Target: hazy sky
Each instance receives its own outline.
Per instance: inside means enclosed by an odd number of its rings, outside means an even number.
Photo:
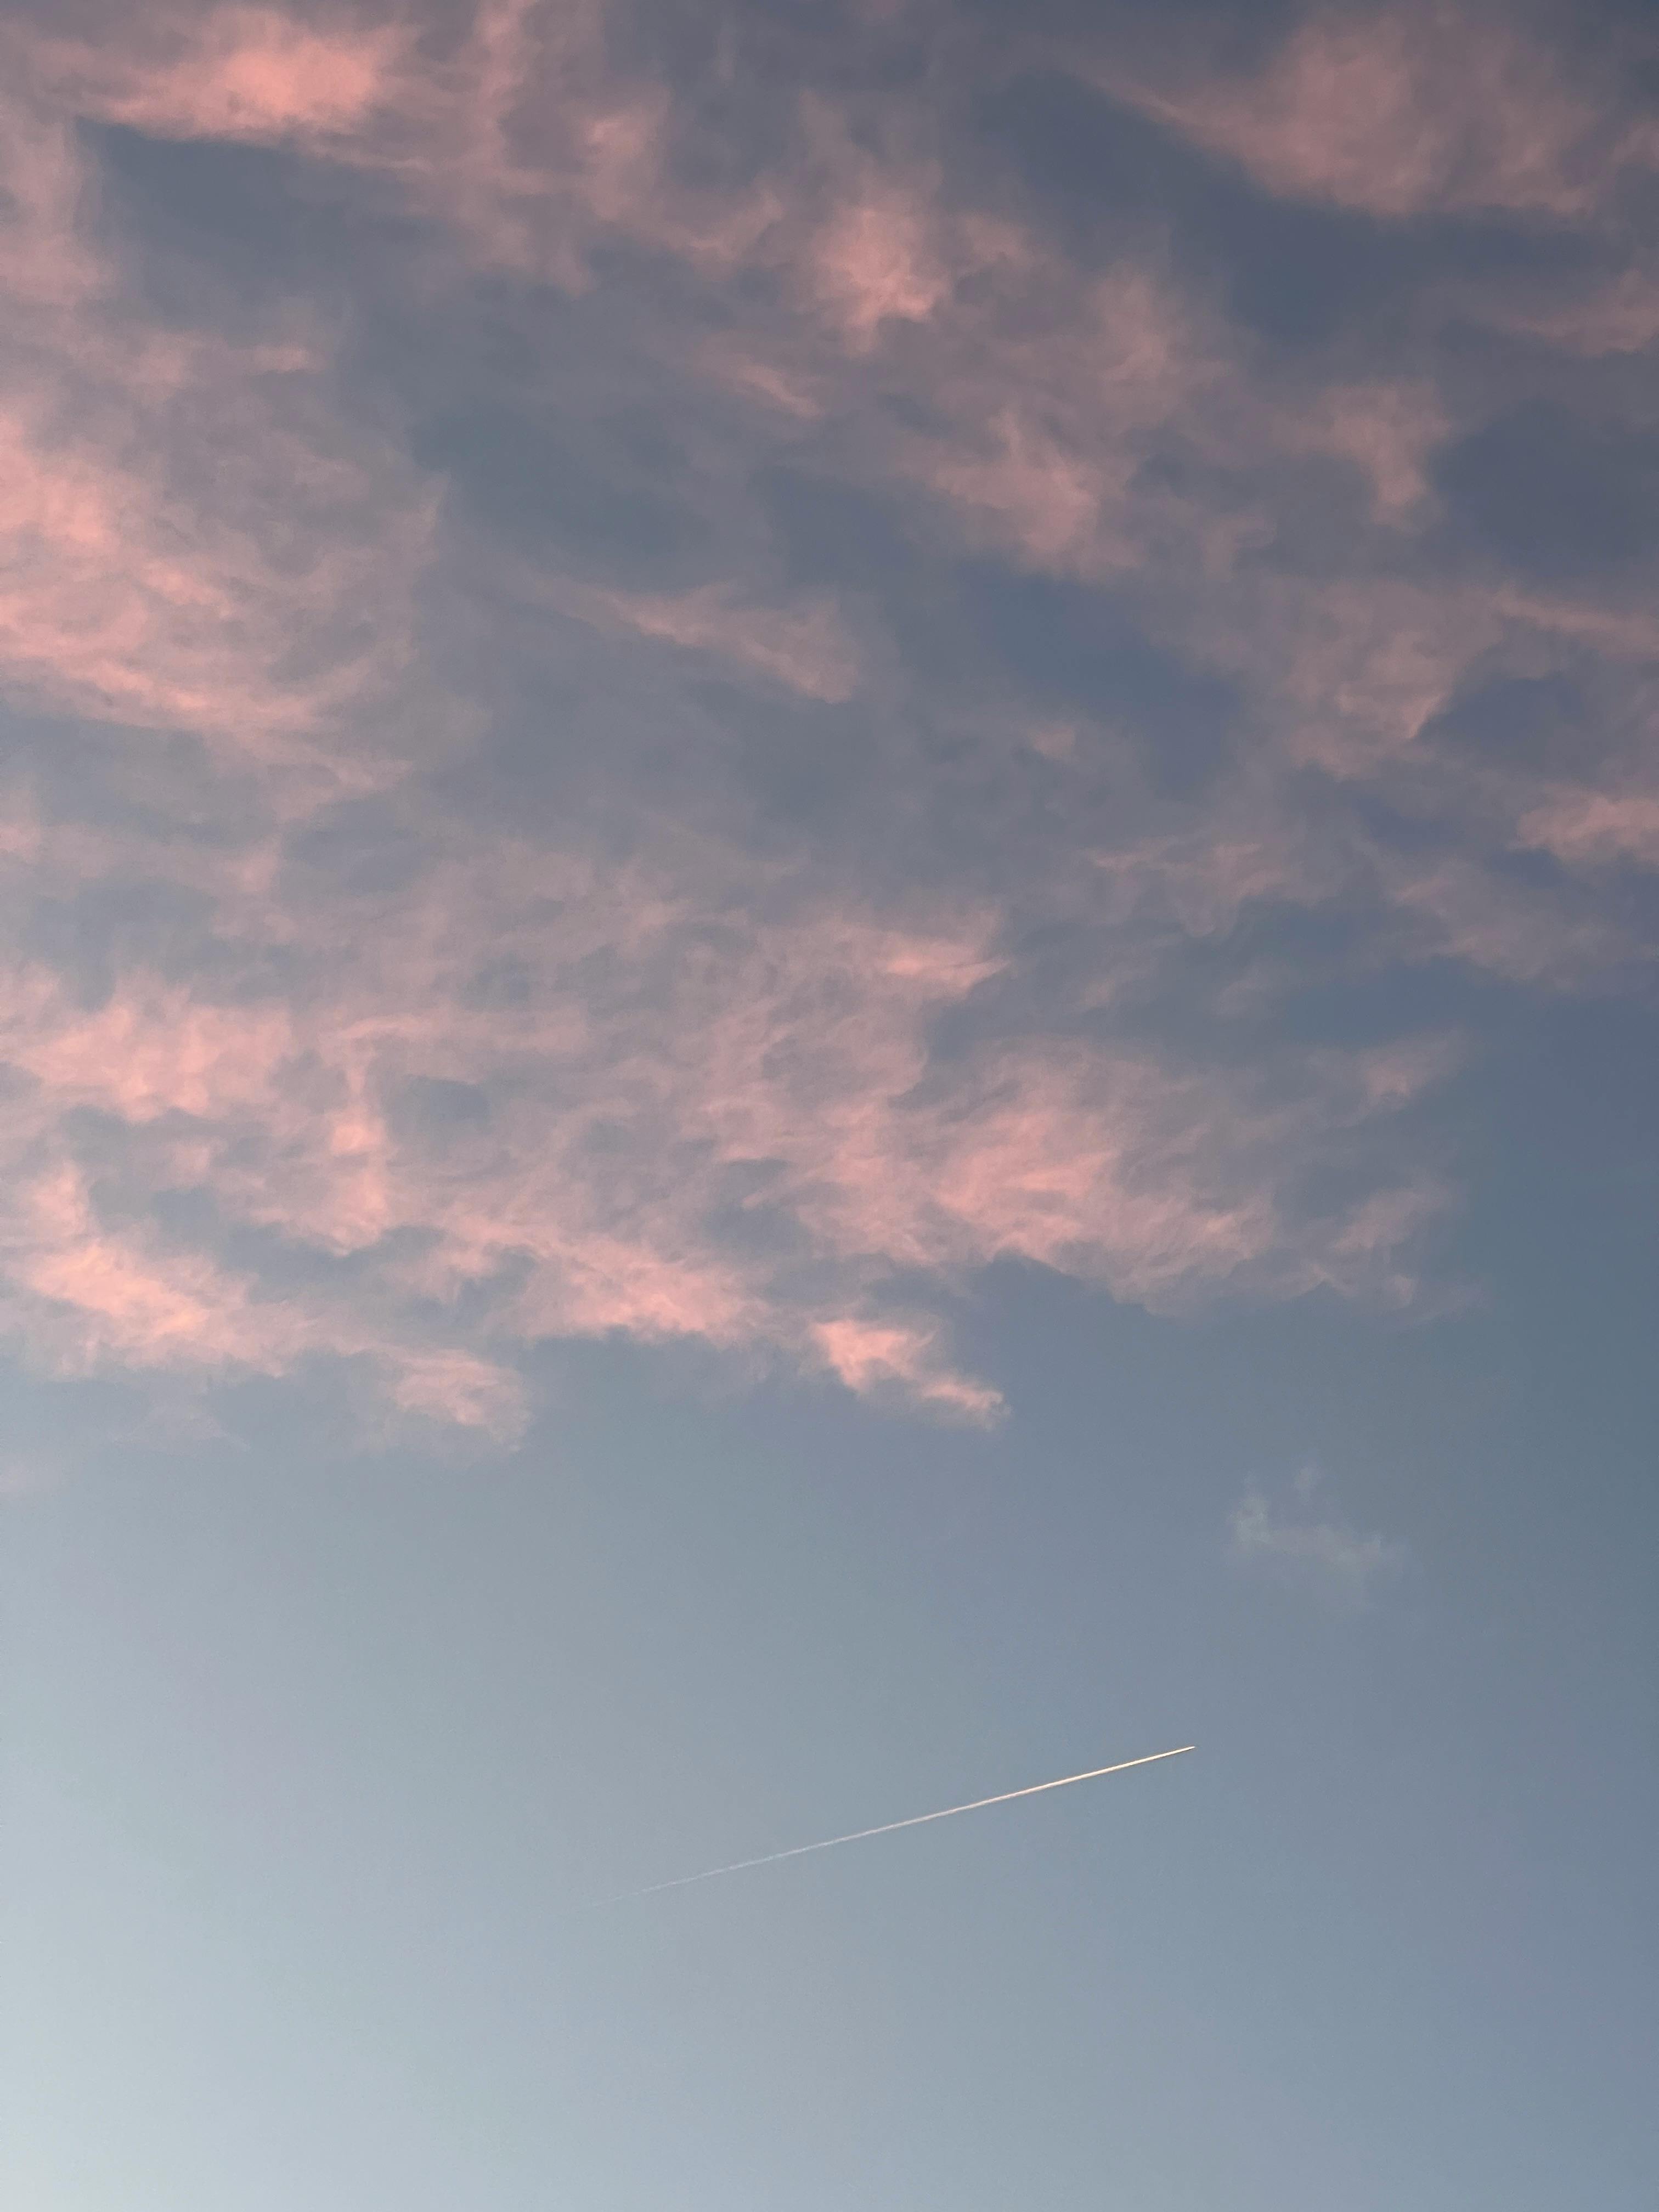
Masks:
[[[1284,6],[1276,0],[492,0],[332,8],[40,0],[0,18],[0,1479],[6,1534],[8,2202],[25,2212],[1650,2212],[1659,2177],[1656,970],[1659,935],[1659,27],[1640,6]],[[704,1887],[594,1910],[617,1891],[1194,1740],[1195,1757]]]

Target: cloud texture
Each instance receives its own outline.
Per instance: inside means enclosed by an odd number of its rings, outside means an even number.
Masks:
[[[1071,22],[854,8],[818,17],[504,3],[457,13],[148,8],[15,15],[4,36],[0,655],[9,744],[0,836],[11,959],[0,986],[1,1299],[15,1345],[47,1370],[199,1388],[349,1363],[385,1414],[510,1434],[525,1416],[524,1355],[555,1337],[687,1338],[977,1421],[1000,1401],[954,1359],[944,1316],[994,1261],[1045,1267],[1165,1310],[1216,1292],[1419,1301],[1440,1279],[1434,1239],[1462,1172],[1435,1121],[1437,1086],[1476,1059],[1490,992],[1645,991],[1659,800],[1652,730],[1655,280],[1634,241],[1658,155],[1634,57],[1471,9],[1322,11],[1275,21],[1249,54],[1166,35],[1134,9]]]
[[[1399,1572],[1406,1564],[1405,1548],[1377,1534],[1358,1531],[1334,1510],[1324,1494],[1325,1478],[1316,1467],[1300,1470],[1278,1505],[1260,1488],[1251,1488],[1231,1513],[1230,1525],[1234,1560],[1249,1571],[1269,1572],[1346,1604],[1364,1605],[1377,1583]]]

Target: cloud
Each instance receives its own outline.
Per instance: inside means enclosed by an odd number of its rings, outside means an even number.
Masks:
[[[1258,1487],[1249,1490],[1231,1513],[1229,1522],[1232,1555],[1242,1566],[1287,1577],[1346,1603],[1363,1604],[1370,1597],[1377,1583],[1400,1572],[1407,1557],[1403,1547],[1376,1534],[1358,1532],[1336,1515],[1319,1509],[1325,1480],[1316,1468],[1304,1469],[1290,1486],[1289,1494],[1277,1505]]]
[[[891,320],[925,322],[949,291],[949,278],[928,246],[924,215],[916,204],[890,191],[886,196],[853,198],[836,209],[813,243],[812,285],[826,310],[842,325],[855,349],[868,348],[883,325]]]
[[[1650,258],[1641,258],[1611,276],[1600,275],[1562,296],[1505,297],[1502,294],[1482,303],[1483,318],[1508,331],[1539,339],[1573,353],[1593,358],[1643,354],[1659,342],[1659,279]]]
[[[1648,159],[1617,103],[1530,35],[1468,15],[1312,15],[1253,74],[1110,79],[1199,146],[1242,163],[1268,192],[1389,219],[1481,211],[1519,226],[1548,218],[1581,255],[1472,289],[1426,262],[1382,318],[1294,343],[1244,316],[1171,205],[1155,216],[1093,197],[1086,238],[984,125],[982,47],[941,46],[925,97],[874,20],[848,28],[838,73],[782,31],[765,52],[690,35],[672,70],[647,25],[614,9],[502,1],[442,17],[143,6],[97,34],[13,24],[0,224],[0,685],[12,713],[14,768],[0,795],[0,1255],[4,1318],[27,1356],[57,1372],[207,1390],[335,1362],[363,1378],[389,1419],[511,1436],[536,1345],[610,1334],[696,1342],[952,1419],[994,1418],[995,1380],[961,1372],[943,1316],[989,1266],[1042,1267],[1174,1313],[1214,1297],[1431,1297],[1456,1176],[1434,1122],[1437,1088],[1479,1057],[1477,994],[1450,1018],[1412,997],[1426,961],[1520,992],[1613,988],[1633,933],[1604,878],[1659,860],[1644,687],[1657,631],[1640,544],[1562,578],[1481,520],[1481,433],[1517,405],[1516,378],[1591,413],[1588,384],[1641,368],[1643,270],[1607,278],[1606,224],[1620,167]],[[1507,686],[1576,686],[1571,748],[1482,740],[1476,704]],[[1248,1500],[1239,1542],[1340,1574],[1336,1522]],[[327,210],[276,283],[245,281],[297,210]],[[1595,386],[1609,450],[1640,430],[1620,386]]]
[[[393,695],[411,654],[410,594],[429,546],[434,510],[417,471],[372,426],[343,419],[327,343],[305,313],[276,309],[258,334],[191,328],[147,308],[97,233],[94,174],[65,112],[15,95],[7,154],[13,188],[0,249],[8,319],[0,357],[0,678],[10,699],[64,714],[153,728],[185,728],[269,763],[319,758],[313,735]],[[356,781],[374,773],[364,750],[354,763],[335,756],[334,771]],[[52,71],[26,49],[21,78]]]
[[[615,884],[574,858],[497,843],[489,871],[434,868],[405,894],[275,909],[294,986],[283,1002],[227,1004],[133,973],[90,1009],[42,970],[13,975],[4,1052],[14,1072],[7,1181],[15,1323],[58,1364],[284,1372],[330,1350],[380,1359],[397,1402],[495,1424],[518,1407],[501,1363],[540,1338],[626,1334],[772,1352],[952,1413],[984,1417],[995,1391],[951,1370],[939,1324],[895,1310],[906,1283],[953,1284],[1000,1257],[1061,1268],[1160,1306],[1228,1284],[1293,1291],[1323,1283],[1389,1297],[1421,1213],[1379,1217],[1367,1193],[1309,1215],[1290,1170],[1410,1103],[1434,1068],[1367,1054],[1296,1055],[1257,1093],[1134,1052],[1008,1042],[940,1062],[929,1044],[935,1022],[1005,972],[989,916],[905,924],[831,908],[754,927],[707,921],[708,887],[630,874]],[[475,978],[508,953],[526,981],[507,1006],[478,1006]],[[261,895],[224,923],[257,932],[273,913]]]
[[[1626,861],[1651,867],[1659,864],[1659,792],[1577,791],[1559,793],[1527,813],[1517,824],[1517,842],[1547,851],[1568,864],[1595,867]]]
[[[1429,383],[1381,382],[1333,386],[1320,394],[1311,409],[1285,427],[1286,443],[1303,442],[1309,451],[1328,453],[1358,467],[1370,481],[1375,512],[1381,520],[1405,522],[1431,493],[1426,466],[1430,456],[1452,428],[1438,392]]]
[[[903,1396],[929,1410],[977,1425],[994,1419],[1004,1410],[1001,1397],[993,1388],[951,1372],[941,1358],[938,1326],[896,1321],[870,1322],[851,1315],[816,1324],[812,1339],[830,1368],[848,1388],[861,1395],[878,1391],[885,1385],[895,1385]]]
[[[1428,4],[1313,11],[1256,73],[1200,79],[1178,89],[1158,90],[1108,74],[1104,81],[1117,93],[1212,152],[1233,159],[1267,191],[1348,207],[1384,218],[1492,210],[1563,221],[1591,212],[1626,162],[1652,166],[1659,144],[1649,125],[1609,118],[1606,103],[1563,67],[1562,58],[1497,15],[1461,6]]]
[[[1028,244],[997,267],[994,312],[958,318],[930,395],[936,428],[902,447],[905,466],[957,507],[961,520],[973,535],[1004,545],[1036,567],[1078,574],[1109,574],[1133,562],[1138,550],[1130,524],[1136,479],[1162,433],[1217,377],[1202,323],[1150,269],[1127,264],[1079,289],[1074,276]]]
[[[29,54],[36,80],[52,88],[70,88],[81,112],[167,138],[326,141],[359,131],[392,96],[408,33],[396,23],[361,29],[305,22],[276,7],[228,6],[198,13],[146,9],[128,19],[125,46],[51,38],[32,44]]]
[[[852,696],[859,680],[859,652],[833,604],[823,599],[794,608],[775,609],[738,604],[731,587],[714,583],[674,596],[592,591],[568,595],[570,609],[590,620],[628,629],[641,637],[726,657],[749,669],[777,680],[809,697],[838,702]]]

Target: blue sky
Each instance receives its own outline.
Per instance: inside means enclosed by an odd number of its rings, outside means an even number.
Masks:
[[[0,368],[0,1255],[17,2105],[3,2155],[29,2212],[360,2208],[1108,2205],[1115,2212],[1649,2205],[1653,2198],[1655,947],[1659,49],[1639,9],[922,6],[64,7],[4,23]],[[596,1910],[619,1890],[1193,1740],[1193,1759],[705,1887]]]

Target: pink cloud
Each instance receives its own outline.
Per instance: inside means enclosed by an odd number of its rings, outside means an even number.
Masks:
[[[227,360],[187,363],[155,409],[125,409],[126,422],[70,429],[45,421],[32,398],[0,413],[0,667],[13,690],[93,718],[195,731],[274,759],[295,756],[303,738],[395,675],[407,645],[393,598],[424,538],[428,522],[404,485],[377,485],[362,463],[321,465],[283,416],[282,380],[304,375],[296,363],[253,360],[242,378]],[[168,478],[166,447],[140,443],[187,416],[204,442],[221,437],[222,465],[205,491]],[[307,495],[332,507],[342,494],[364,501],[363,538],[356,545],[317,516],[310,562],[295,567],[285,536],[303,526]],[[370,638],[338,623],[339,611],[364,592],[379,600],[395,625]],[[387,521],[408,532],[390,562],[368,532]]]
[[[954,1374],[941,1365],[939,1327],[888,1321],[876,1322],[848,1316],[815,1325],[811,1336],[830,1370],[848,1389],[863,1395],[892,1386],[930,1410],[978,1425],[994,1420],[1004,1408],[1000,1394],[987,1386]]]
[[[1558,902],[1512,882],[1474,854],[1455,854],[1422,866],[1396,860],[1382,865],[1390,902],[1407,935],[1434,952],[1516,982],[1559,988],[1571,985],[1603,969],[1621,948],[1620,933],[1604,919],[1562,911]]]
[[[69,119],[61,113],[43,110],[13,94],[0,106],[0,283],[15,313],[61,314],[85,303],[106,288],[108,272],[80,228],[87,175]]]
[[[747,397],[756,397],[800,421],[816,420],[824,413],[824,403],[807,380],[729,338],[710,342],[698,355],[698,365],[712,379]]]
[[[564,589],[558,596],[587,619],[630,630],[642,637],[725,657],[811,697],[835,702],[851,697],[860,680],[859,652],[834,605],[823,598],[783,610],[743,604],[729,586],[713,584],[673,596]]]
[[[137,1124],[171,1112],[209,1119],[266,1099],[294,1046],[292,1021],[287,1008],[234,1009],[200,1005],[185,989],[135,978],[137,988],[88,1015],[59,1006],[56,1020],[28,1024],[35,1032],[17,1036],[9,1046],[14,1063],[36,1079],[59,1103],[97,1105]],[[55,987],[44,974],[22,979],[22,991],[38,1016],[56,996]]]
[[[104,48],[40,46],[0,248],[11,322],[0,356],[0,674],[13,696],[115,726],[205,735],[212,755],[170,818],[133,747],[127,774],[147,819],[98,830],[8,793],[0,854],[19,903],[87,885],[188,891],[204,957],[194,984],[162,977],[117,944],[104,997],[33,968],[3,981],[0,1218],[8,1315],[48,1363],[210,1374],[290,1372],[331,1352],[372,1368],[392,1408],[506,1435],[526,1411],[514,1362],[548,1336],[690,1338],[975,1420],[997,1409],[922,1306],[1000,1260],[1052,1268],[1163,1309],[1218,1291],[1413,1295],[1415,1249],[1447,1194],[1396,1158],[1392,1127],[1444,1071],[1438,1050],[1203,1055],[1078,1030],[1204,938],[1207,958],[1255,902],[1374,897],[1380,935],[1529,981],[1583,972],[1601,945],[1490,865],[1518,841],[1584,866],[1659,851],[1644,783],[1563,786],[1448,768],[1425,732],[1462,686],[1496,669],[1553,667],[1570,647],[1629,662],[1654,649],[1643,602],[1439,580],[1398,558],[1449,413],[1431,374],[1311,367],[1293,405],[1263,360],[1144,238],[1088,276],[1020,225],[954,202],[920,133],[888,116],[856,132],[818,102],[767,178],[689,182],[684,107],[608,49],[600,9],[484,8],[441,49],[392,27],[315,28],[268,9],[122,21]],[[125,290],[90,222],[72,113],[167,135],[299,145],[430,222],[422,283],[480,270],[591,286],[605,240],[696,293],[696,316],[641,339],[638,387],[666,406],[689,367],[698,469],[722,579],[650,592],[538,576],[538,603],[577,617],[559,641],[667,712],[688,654],[893,719],[873,590],[856,609],[780,586],[750,484],[760,459],[794,444],[894,501],[948,559],[985,545],[1053,575],[1109,580],[1156,642],[1239,686],[1238,754],[1200,794],[1152,806],[1127,735],[1015,696],[945,697],[940,721],[986,745],[959,778],[902,787],[919,820],[984,778],[997,809],[971,896],[943,891],[931,846],[912,887],[742,848],[711,805],[696,835],[641,819],[632,860],[601,866],[589,823],[486,829],[421,781],[433,725],[486,727],[494,695],[451,707],[423,657],[424,637],[490,636],[500,570],[453,556],[459,534],[386,421],[349,408],[328,344],[278,314],[235,338],[163,326]],[[1474,57],[1443,17],[1315,18],[1256,80],[1202,88],[1160,111],[1275,189],[1395,214],[1487,204],[1569,216],[1602,189],[1579,102],[1504,33]],[[363,888],[295,854],[292,819],[345,789],[380,794],[376,822],[420,853],[414,879]],[[1369,491],[1335,569],[1297,574],[1273,472],[1313,453],[1351,465]],[[1435,866],[1386,866],[1342,808],[1362,783],[1404,797],[1468,848]],[[1104,948],[1060,1009],[1020,1010],[1018,945],[1055,924]],[[1015,749],[1061,793],[1043,823],[1005,769]],[[1258,966],[1215,1009],[1223,1024],[1273,987]],[[419,1102],[434,1084],[477,1095],[451,1124]],[[1340,1200],[1310,1196],[1310,1164],[1340,1169]],[[480,980],[507,967],[519,995],[503,1008]]]
[[[1296,1129],[1393,1110],[1421,1093],[1439,1069],[1431,1060],[1378,1086],[1370,1057],[1305,1065],[1292,1097],[1246,1101],[1208,1075],[1176,1070],[1145,1055],[1048,1050],[997,1058],[983,1070],[972,1108],[957,1103],[924,1140],[930,1167],[921,1237],[936,1265],[1018,1257],[1103,1283],[1117,1295],[1159,1307],[1180,1303],[1206,1287],[1232,1281],[1285,1289],[1317,1279],[1360,1287],[1346,1219],[1316,1231],[1306,1221],[1292,1231],[1280,1175],[1294,1152]]]
[[[402,455],[370,436],[347,436],[332,405],[331,362],[313,333],[292,325],[237,341],[158,320],[126,295],[93,229],[91,177],[61,113],[27,108],[6,152],[17,191],[0,233],[0,275],[9,319],[0,359],[0,681],[13,697],[100,720],[191,732],[270,761],[300,759],[343,711],[393,691],[411,648],[408,592],[431,544],[433,501]]]
[[[193,15],[161,7],[130,12],[96,44],[16,33],[15,69],[58,113],[113,121],[163,137],[293,144],[391,182],[411,201],[447,221],[493,260],[584,283],[583,237],[599,222],[623,220],[659,201],[653,131],[661,103],[657,88],[620,84],[605,65],[603,8],[579,3],[549,10],[532,0],[484,0],[446,52],[423,53],[406,19],[321,26],[276,7],[226,7]]]
[[[1126,491],[1134,463],[1126,456],[1113,465],[1068,450],[1059,440],[1023,420],[1016,407],[1010,405],[988,427],[989,453],[946,453],[933,460],[926,471],[933,488],[969,510],[994,519],[999,532],[1035,566],[1064,568],[1095,544],[1103,507]]]
[[[1587,648],[1612,664],[1643,662],[1659,649],[1659,624],[1642,604],[1621,604],[1624,595],[1574,598],[1503,582],[1449,578],[1436,587],[1388,573],[1367,574],[1357,562],[1352,571],[1328,577],[1265,576],[1210,599],[1206,642],[1215,664],[1237,672],[1273,713],[1285,755],[1354,781],[1393,774],[1412,761],[1425,731],[1464,687],[1503,674],[1533,675],[1565,665],[1570,651]]]
[[[1524,629],[1586,647],[1612,661],[1642,662],[1659,654],[1659,618],[1650,611],[1644,596],[1630,605],[1628,594],[1605,592],[1600,600],[1558,595],[1500,585],[1487,593],[1488,605],[1498,617]]]
[[[161,11],[141,12],[128,19],[126,50],[119,41],[93,46],[50,40],[33,47],[30,58],[37,81],[70,91],[79,112],[162,137],[265,141],[332,137],[357,131],[392,93],[409,33],[396,23],[368,29],[320,28],[276,8],[232,6],[191,16]]]
[[[319,28],[275,8],[226,8],[202,18],[139,15],[98,47],[62,40],[24,43],[27,73],[63,112],[118,122],[163,137],[294,143],[389,184],[426,215],[453,228],[476,257],[580,289],[592,283],[591,250],[607,235],[623,235],[717,277],[747,264],[776,272],[854,354],[868,351],[887,325],[927,321],[962,275],[1004,251],[997,224],[945,210],[930,165],[898,155],[886,160],[858,143],[830,103],[803,89],[796,101],[798,155],[786,168],[757,181],[726,186],[690,173],[678,159],[683,125],[668,86],[618,66],[603,0],[548,8],[530,0],[484,0],[440,57],[425,53],[404,21]]]
[[[1652,792],[1582,789],[1563,789],[1523,815],[1517,826],[1516,842],[1526,848],[1547,851],[1571,866],[1590,866],[1631,864],[1650,867],[1659,866],[1659,795]]]
[[[1501,295],[1481,301],[1480,312],[1486,321],[1499,329],[1538,338],[1568,352],[1592,358],[1644,352],[1659,341],[1659,276],[1650,260],[1626,267],[1611,279],[1565,297],[1516,298]]]
[[[970,313],[962,309],[942,332],[929,396],[931,410],[944,428],[900,445],[901,465],[955,506],[968,532],[1012,548],[1029,564],[1066,574],[1106,574],[1135,562],[1155,518],[1134,497],[1137,475],[1160,435],[1201,402],[1218,371],[1199,319],[1152,270],[1127,262],[1080,289],[1072,273],[1050,264],[1028,242],[1012,238],[990,266],[996,280]]]
[[[1171,836],[1140,836],[1121,848],[1095,850],[1090,857],[1102,880],[1101,908],[1119,926],[1143,917],[1172,920],[1184,936],[1200,939],[1230,932],[1248,904],[1264,900],[1312,906],[1334,895],[1346,872],[1344,856],[1316,845],[1297,826],[1267,811],[1239,806],[1234,817]]]
[[[1382,1261],[1353,1243],[1351,1212],[1315,1224],[1297,1216],[1285,1178],[1317,1133],[1398,1109],[1428,1073],[1309,1060],[1278,1102],[1139,1056],[1029,1042],[933,1066],[931,1025],[999,971],[993,916],[939,917],[931,927],[836,909],[707,931],[711,886],[694,878],[647,890],[510,844],[432,874],[374,920],[342,907],[281,915],[289,954],[314,981],[280,1008],[237,1007],[131,976],[95,1012],[31,976],[13,985],[3,1051],[29,1086],[12,1103],[13,1210],[6,1233],[12,1315],[50,1360],[196,1370],[288,1372],[327,1352],[371,1362],[395,1407],[502,1431],[522,1404],[510,1376],[513,1351],[547,1335],[684,1336],[828,1368],[854,1389],[898,1391],[952,1418],[988,1418],[995,1392],[951,1368],[939,1324],[871,1310],[896,1279],[953,1281],[1001,1256],[1039,1261],[1162,1305],[1230,1282],[1281,1291],[1324,1279],[1361,1289]],[[270,1285],[228,1272],[213,1241],[134,1224],[131,1193],[200,1192],[219,1223],[271,1230],[311,1270]],[[398,1118],[408,1085],[427,1076],[482,1085],[495,1103],[483,1122],[431,1137]],[[119,1127],[125,1214],[106,1214],[64,1116],[90,1103]],[[531,1000],[504,1014],[467,1002],[477,963],[509,950],[537,980]],[[732,1202],[779,1225],[782,1244],[732,1243],[717,1223]],[[602,945],[614,981],[608,1012],[587,1003],[580,978]],[[258,898],[237,911],[227,890],[226,926],[258,927]],[[349,1294],[325,1263],[356,1255]]]
[[[306,1346],[305,1319],[290,1306],[276,1305],[258,1315],[249,1312],[245,1287],[204,1254],[147,1250],[141,1238],[113,1233],[98,1222],[81,1173],[64,1162],[20,1188],[8,1240],[15,1254],[6,1302],[23,1332],[70,1371],[94,1371],[112,1363],[137,1368],[256,1369],[279,1372]]]
[[[1429,496],[1425,465],[1431,453],[1447,438],[1452,426],[1434,386],[1419,380],[1405,383],[1373,382],[1329,386],[1284,426],[1288,446],[1328,453],[1354,464],[1370,481],[1376,514],[1387,523],[1407,520]]]
[[[928,239],[926,217],[917,205],[891,192],[885,197],[855,199],[836,210],[814,241],[811,266],[813,287],[824,308],[840,322],[855,348],[868,348],[884,323],[892,320],[924,322],[948,294],[949,279]]]
[[[1410,753],[1429,722],[1447,706],[1468,670],[1500,646],[1506,633],[1506,610],[1486,593],[1468,588],[1438,591],[1392,578],[1358,575],[1264,581],[1258,595],[1240,593],[1226,618],[1231,635],[1216,641],[1216,659],[1247,672],[1283,719],[1283,742],[1291,756],[1351,780],[1387,773]]]
[[[1559,58],[1507,23],[1447,5],[1423,4],[1364,10],[1323,9],[1310,15],[1258,74],[1163,89],[1109,77],[1109,88],[1210,150],[1237,161],[1264,189],[1289,197],[1332,202],[1387,218],[1440,211],[1495,210],[1562,220],[1592,210],[1620,161],[1653,158],[1650,137],[1608,127],[1603,104],[1569,82]]]
[[[410,1351],[399,1355],[392,1364],[390,1390],[391,1401],[400,1411],[465,1431],[472,1430],[506,1441],[521,1433],[527,1416],[527,1394],[521,1378],[510,1370],[454,1347],[428,1352]]]

